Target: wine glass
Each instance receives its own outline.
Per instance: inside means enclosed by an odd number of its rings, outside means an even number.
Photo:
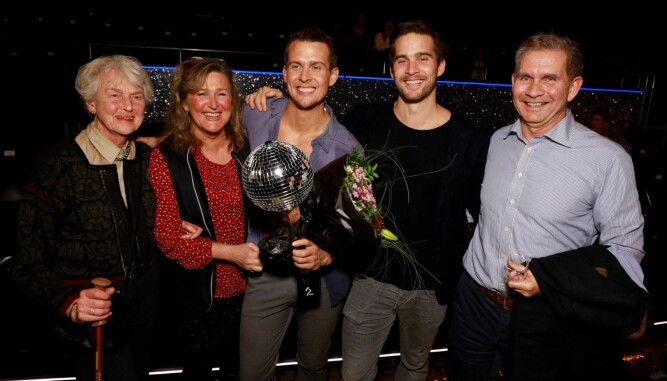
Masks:
[[[529,257],[521,252],[516,250],[514,250],[509,253],[503,256],[505,268],[506,275],[508,280],[521,280],[525,279],[527,269],[528,269],[530,261]]]

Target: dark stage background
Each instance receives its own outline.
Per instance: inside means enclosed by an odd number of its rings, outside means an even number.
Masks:
[[[72,85],[79,66],[100,55],[118,53],[135,55],[152,70],[158,88],[165,91],[164,81],[171,68],[184,58],[195,55],[225,58],[237,69],[243,93],[247,93],[266,83],[281,86],[282,51],[288,33],[306,24],[320,25],[335,36],[342,77],[333,89],[329,100],[339,114],[344,114],[359,101],[391,96],[392,86],[382,54],[357,52],[345,39],[359,10],[365,13],[367,31],[372,37],[387,16],[396,21],[422,18],[434,24],[448,44],[447,68],[438,87],[439,101],[493,130],[515,120],[509,87],[514,51],[521,41],[533,33],[552,31],[579,39],[586,58],[584,88],[571,106],[579,121],[586,121],[591,108],[605,106],[634,148],[633,156],[645,215],[646,284],[655,298],[658,318],[665,319],[667,296],[667,189],[664,178],[666,169],[667,106],[665,78],[667,66],[658,57],[664,47],[664,21],[658,19],[659,11],[638,1],[617,9],[605,5],[605,12],[583,12],[560,3],[545,11],[514,3],[510,6],[463,5],[447,12],[346,8],[332,4],[319,5],[337,8],[316,15],[310,5],[280,4],[282,8],[230,13],[221,9],[164,11],[161,7],[152,12],[109,12],[92,6],[72,11],[40,9],[0,13],[0,70],[4,92],[0,132],[0,259],[14,255],[16,221],[21,189],[38,154],[50,145],[72,137],[90,121]],[[51,374],[63,376],[62,355],[52,350],[54,337],[47,320],[16,289],[9,278],[6,265],[0,268],[0,378]],[[168,328],[168,307],[157,339],[156,367],[179,366],[179,357]],[[152,136],[160,131],[164,98],[158,98],[139,133]],[[478,46],[486,50],[487,78],[470,82],[471,57]],[[285,343],[283,358],[293,358],[293,342]],[[396,341],[389,341],[387,351],[395,349]],[[340,354],[336,340],[331,355]]]

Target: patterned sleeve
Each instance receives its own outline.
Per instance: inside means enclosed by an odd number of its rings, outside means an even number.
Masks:
[[[175,260],[188,269],[202,268],[212,260],[212,241],[206,237],[202,237],[190,240],[181,238],[182,233],[181,226],[182,222],[170,173],[164,157],[159,148],[152,151],[150,163],[150,182],[155,191],[156,201],[156,206],[154,232],[159,249],[168,257]]]
[[[74,288],[65,284],[53,267],[59,259],[56,247],[59,235],[57,228],[63,224],[59,211],[66,208],[66,198],[69,192],[62,192],[60,198],[55,195],[58,189],[66,189],[57,181],[66,177],[59,171],[66,169],[63,163],[58,163],[53,155],[46,155],[37,167],[30,182],[23,193],[18,215],[17,248],[14,264],[13,276],[22,288],[35,297],[46,304],[48,308],[54,311],[62,310],[64,302],[78,291]]]

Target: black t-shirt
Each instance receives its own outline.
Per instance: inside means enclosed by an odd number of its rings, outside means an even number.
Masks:
[[[372,134],[367,149],[379,149],[391,155],[377,161],[380,178],[374,182],[374,192],[378,203],[382,209],[386,228],[398,235],[399,239],[407,244],[414,257],[415,261],[391,249],[384,249],[378,255],[373,265],[366,271],[366,275],[404,289],[435,289],[438,283],[430,273],[435,273],[433,266],[433,246],[431,238],[437,203],[442,184],[443,172],[446,167],[446,149],[450,129],[449,122],[432,130],[417,130],[407,127],[398,120],[391,109],[379,122]]]

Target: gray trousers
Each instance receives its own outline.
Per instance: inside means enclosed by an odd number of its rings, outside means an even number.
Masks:
[[[274,381],[276,377],[276,364],[278,360],[280,348],[291,321],[295,314],[297,319],[297,350],[296,359],[298,363],[297,381],[318,380],[326,381],[328,374],[328,358],[332,335],[335,330],[343,303],[330,307],[329,295],[323,278],[321,278],[321,295],[320,306],[301,311],[297,306],[297,281],[294,275],[279,276],[264,272],[249,278],[242,309],[240,336],[240,379],[246,381]]]
[[[377,361],[395,319],[399,319],[400,345],[400,362],[395,375],[395,380],[426,380],[429,368],[428,359],[437,334],[445,317],[446,307],[439,304],[433,290],[403,290],[392,285],[358,275],[353,281],[351,290],[343,309],[342,344],[342,379],[348,381],[373,381],[377,373]]]

